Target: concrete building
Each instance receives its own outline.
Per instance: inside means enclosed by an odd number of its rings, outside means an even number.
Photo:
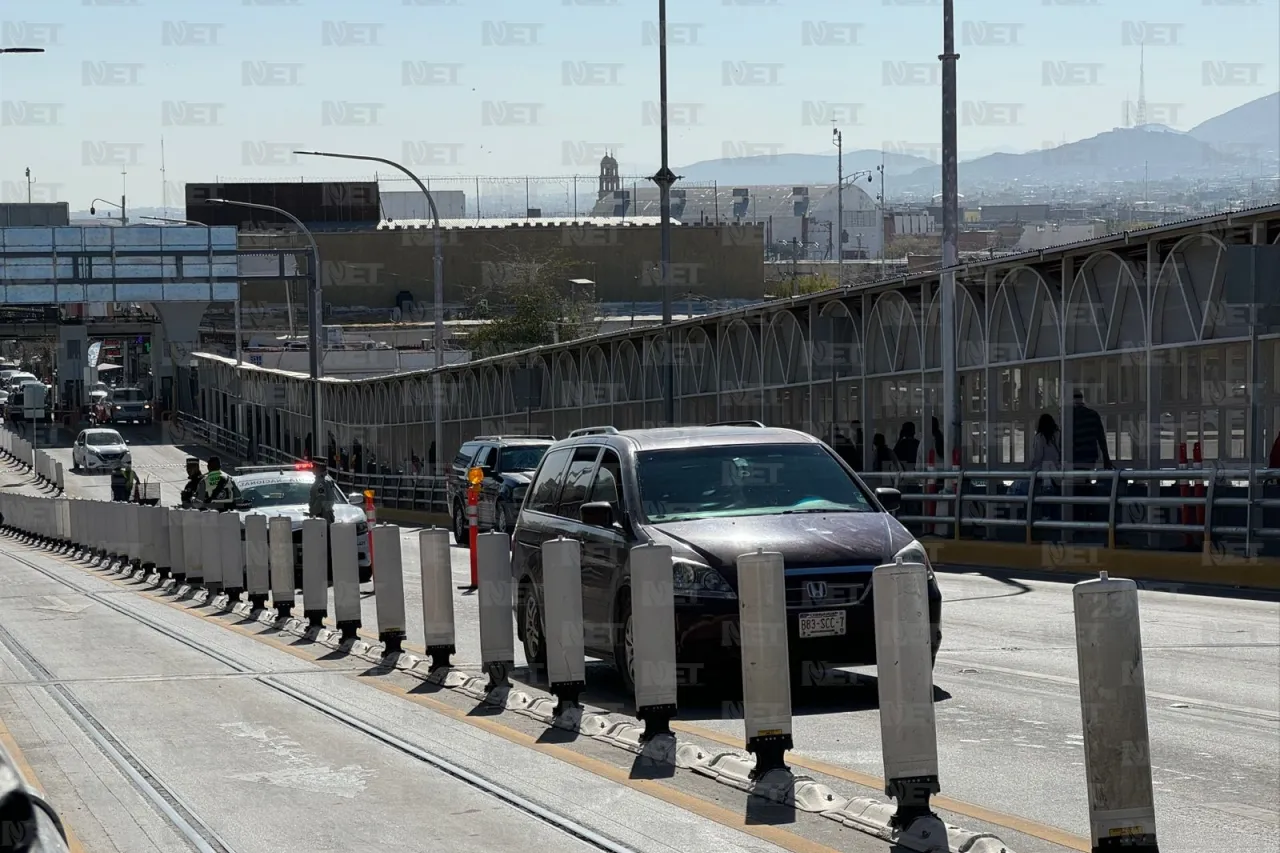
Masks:
[[[465,303],[508,285],[528,261],[560,253],[569,263],[573,278],[589,279],[596,284],[593,298],[600,302],[651,302],[659,299],[660,230],[652,218],[639,225],[610,219],[582,220],[500,220],[498,225],[444,223],[444,265],[445,301],[453,316],[463,317]],[[429,311],[433,298],[433,229],[418,221],[419,227],[389,227],[374,231],[327,232],[315,234],[320,252],[325,305],[335,309],[364,308],[386,313],[407,302]],[[719,301],[763,297],[764,232],[762,226],[721,224],[675,226],[672,237],[673,281],[677,298],[689,293]],[[247,282],[243,297],[257,311],[285,305],[285,283],[279,276]],[[240,233],[240,249],[297,247],[303,253],[306,242],[294,233]],[[305,302],[305,281],[295,278],[288,292],[296,312]]]

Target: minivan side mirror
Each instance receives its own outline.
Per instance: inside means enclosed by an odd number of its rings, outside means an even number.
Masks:
[[[592,526],[604,528],[612,527],[614,520],[614,514],[612,505],[605,501],[583,503],[580,509],[580,518],[583,523]]]
[[[362,491],[352,491],[347,496],[348,500],[354,505],[363,507],[365,497]]]
[[[875,493],[877,498],[887,512],[893,513],[899,511],[901,504],[901,493],[899,489],[884,487],[875,489]]]

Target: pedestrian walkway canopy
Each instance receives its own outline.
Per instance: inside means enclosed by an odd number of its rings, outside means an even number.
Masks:
[[[152,226],[117,227],[98,225],[47,227],[0,227],[0,304],[49,304],[234,301],[237,297],[239,279],[245,276],[239,268],[236,227]]]

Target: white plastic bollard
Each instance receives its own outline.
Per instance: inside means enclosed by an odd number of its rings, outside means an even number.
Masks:
[[[61,493],[65,492],[65,484],[63,463],[57,461],[55,472],[55,483],[57,490]]]
[[[267,518],[260,514],[247,514],[244,519],[244,540],[246,587],[251,608],[255,611],[264,608],[270,589],[270,560]]]
[[[268,531],[271,584],[271,598],[279,619],[289,618],[295,602],[295,591],[297,586],[295,546],[293,540],[292,521],[287,517],[276,516],[269,520]]]
[[[548,678],[550,692],[557,697],[556,716],[578,704],[578,699],[585,685],[585,658],[581,566],[581,543],[575,540],[558,537],[542,544],[543,602]]]
[[[221,593],[223,587],[222,578],[223,565],[222,558],[222,546],[220,524],[220,513],[212,511],[203,511],[199,513],[201,532],[201,551],[203,558],[204,586],[209,592],[209,603],[212,603],[213,597]]]
[[[186,575],[185,552],[183,518],[184,510],[173,508],[162,508],[168,515],[167,523],[169,543],[169,569],[177,587],[185,583]]]
[[[1112,579],[1103,571],[1098,579],[1080,582],[1073,591],[1084,742],[1084,757],[1093,850],[1111,849],[1110,844],[1129,853],[1154,853],[1158,852],[1137,584],[1128,579]]]
[[[756,780],[772,770],[786,770],[785,752],[793,748],[790,686],[791,682],[785,594],[784,559],[780,553],[761,551],[737,557],[739,613],[746,750],[756,755],[756,765],[750,776]]]
[[[481,647],[481,662],[490,677],[487,689],[491,691],[509,684],[509,674],[514,665],[514,632],[512,616],[512,588],[510,538],[506,533],[487,533],[478,535],[476,557],[477,563],[478,607]]]
[[[872,584],[885,793],[898,802],[893,825],[906,830],[915,819],[930,816],[930,797],[940,790],[936,726],[933,693],[931,634],[928,595],[928,568],[922,564],[899,562],[879,566],[873,571]]]
[[[148,574],[156,565],[158,540],[159,534],[155,526],[155,518],[150,507],[139,505],[136,509],[135,514],[137,518],[140,538],[140,544],[137,550],[137,558],[144,575]]]
[[[180,510],[183,528],[184,563],[186,568],[186,582],[193,587],[202,585],[204,581],[203,513],[195,510]]]
[[[127,532],[123,546],[122,571],[130,572],[141,564],[140,556],[142,547],[143,535],[141,528],[141,508],[138,504],[121,503],[125,524],[124,528]]]
[[[633,547],[630,552],[630,598],[633,646],[632,677],[635,689],[637,717],[646,724],[640,740],[647,741],[660,734],[671,734],[669,723],[677,708],[677,680],[673,570],[671,547],[647,544]]]
[[[384,646],[384,657],[401,654],[406,631],[406,612],[400,527],[392,525],[380,525],[372,528],[373,551],[379,557],[373,580],[379,640]]]
[[[309,621],[309,628],[321,628],[328,609],[328,567],[329,563],[328,522],[323,519],[310,518],[303,521],[302,528],[303,552],[303,582],[302,586],[304,615]]]
[[[222,583],[224,593],[228,596],[227,607],[231,608],[238,602],[245,588],[245,554],[243,536],[243,527],[238,513],[229,511],[217,513],[222,563]]]
[[[362,625],[361,614],[361,599],[359,585],[358,553],[355,524],[350,522],[332,523],[329,528],[330,549],[332,558],[332,578],[335,618],[338,629],[342,632],[342,642],[355,640]]]
[[[451,550],[449,544],[449,531],[435,527],[419,531],[420,566],[425,650],[432,658],[431,669],[436,670],[450,665],[450,655],[456,653],[456,630],[452,592]],[[514,641],[512,641],[511,658],[514,659]]]
[[[152,516],[152,529],[154,537],[154,567],[162,579],[168,578],[172,571],[170,538],[171,534],[169,527],[170,514],[167,508],[158,505],[146,507],[146,512]]]

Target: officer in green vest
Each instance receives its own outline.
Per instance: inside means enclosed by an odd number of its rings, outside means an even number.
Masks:
[[[132,498],[136,481],[134,472],[130,463],[122,463],[114,468],[111,475],[111,481],[112,501],[127,502]]]
[[[223,511],[231,507],[234,500],[232,489],[232,481],[229,475],[221,471],[219,457],[211,457],[208,461],[208,472],[197,490],[196,501],[203,509]]]

